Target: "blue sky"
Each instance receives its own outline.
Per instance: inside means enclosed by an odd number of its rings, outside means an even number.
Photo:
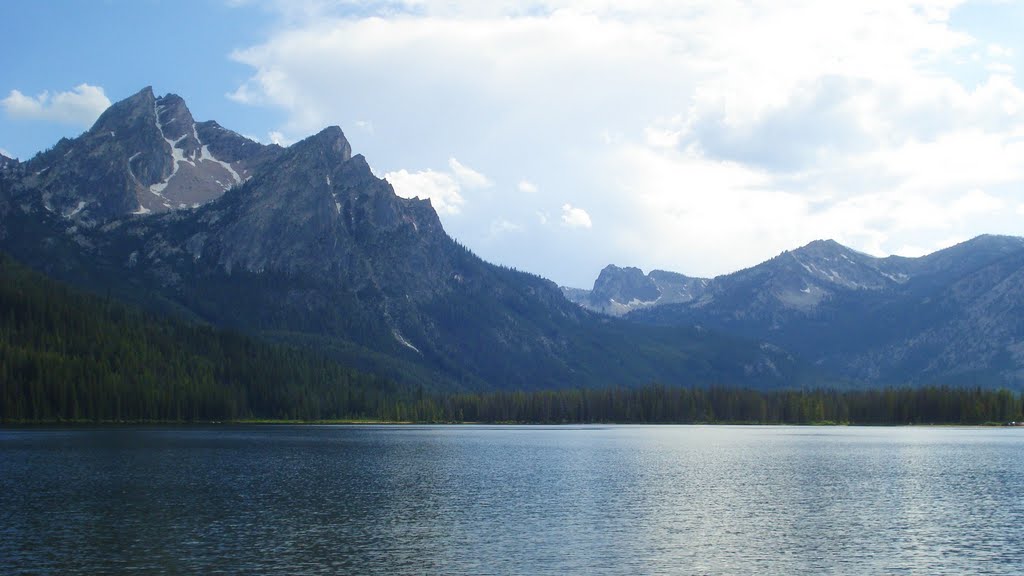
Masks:
[[[6,1],[0,26],[0,150],[23,159],[87,128],[106,105],[147,87],[183,95],[197,120],[212,120],[260,141],[294,142],[332,124],[340,125],[358,152],[404,196],[429,196],[449,233],[489,260],[540,274],[563,284],[587,287],[606,263],[710,276],[740,269],[817,238],[831,238],[873,255],[919,255],[983,233],[1024,235],[1024,86],[1018,72],[1024,65],[1024,4],[1009,2],[863,0],[855,2],[691,0],[480,2],[453,0],[374,1],[370,0]]]

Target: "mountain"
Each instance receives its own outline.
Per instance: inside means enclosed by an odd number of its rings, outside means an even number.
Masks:
[[[89,131],[31,159],[0,198],[0,249],[54,278],[187,319],[309,347],[399,382],[457,389],[547,388],[641,384],[656,381],[675,384],[723,383],[775,387],[799,384],[816,375],[786,352],[764,344],[740,340],[691,326],[644,326],[594,315],[565,300],[557,286],[548,280],[484,262],[446,235],[429,200],[399,198],[389,183],[374,176],[363,156],[354,155],[341,129],[333,126],[287,148],[258,145],[212,123],[195,123],[183,100],[173,95],[156,98],[148,88],[110,108]]]
[[[637,309],[666,304],[691,302],[702,295],[709,281],[701,278],[692,278],[678,273],[655,270],[646,275],[638,268],[609,265],[602,270],[595,282],[592,290],[561,287],[564,297],[590,310],[613,316],[620,316]]]
[[[14,186],[20,179],[23,175],[23,168],[19,161],[0,154],[0,199],[4,198],[9,196]]]
[[[319,419],[385,417],[381,409],[413,395],[378,378],[351,370],[314,353],[258,342],[245,336],[158,316],[99,297],[84,294],[31,271],[0,254],[0,358],[0,422],[71,420],[115,421],[168,420],[227,420],[250,418]]]
[[[626,318],[637,322],[669,326],[696,324],[744,338],[763,340],[784,348],[836,375],[869,384],[946,383],[1024,387],[1024,323],[1020,314],[1024,302],[1024,237],[983,236],[921,258],[876,258],[845,247],[833,241],[816,241],[753,267],[710,280],[703,294],[689,302],[650,307],[632,312]]]
[[[223,128],[214,122],[196,123],[182,98],[172,94],[157,98],[148,86],[131,97],[113,105],[103,113],[90,130],[75,139],[62,139],[55,146],[26,162],[24,187],[41,192],[45,209],[62,215],[80,225],[95,226],[128,214],[144,214],[198,206],[218,197],[229,188],[242,182],[282,151],[278,146],[264,146]]]

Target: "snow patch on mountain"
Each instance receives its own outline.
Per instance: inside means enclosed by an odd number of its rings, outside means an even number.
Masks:
[[[164,131],[164,127],[160,120],[160,114],[164,107],[154,103],[154,113],[156,126],[161,136],[170,147],[173,162],[171,174],[165,179],[158,183],[154,184],[149,187],[149,191],[158,196],[163,196],[163,192],[169,184],[172,178],[177,174],[179,163],[185,160],[183,151],[175,147],[187,135],[184,135],[173,141],[167,137]]]
[[[393,335],[398,342],[404,346],[420,354],[422,354],[420,350],[412,344],[405,338],[402,335],[397,329],[393,329],[392,332]]]
[[[88,203],[85,201],[79,201],[76,207],[64,217],[70,218],[76,215],[82,211]]]

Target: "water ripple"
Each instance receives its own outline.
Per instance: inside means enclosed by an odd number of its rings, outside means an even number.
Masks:
[[[456,427],[296,427],[138,428],[79,430],[0,430],[0,564],[7,574],[632,574],[1024,574],[1024,434],[1019,430],[993,429],[722,427]]]

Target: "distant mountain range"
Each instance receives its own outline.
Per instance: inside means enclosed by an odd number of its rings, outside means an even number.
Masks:
[[[354,155],[341,129],[333,126],[287,148],[259,144],[211,122],[196,122],[180,96],[157,96],[148,88],[110,107],[87,133],[65,140],[24,163],[4,158],[0,167],[0,248],[21,262],[60,281],[192,321],[237,330],[266,339],[315,349],[352,365],[402,382],[446,389],[526,389],[666,383],[687,385],[720,384],[773,388],[826,382],[828,377],[778,347],[682,323],[637,323],[591,313],[566,300],[556,285],[539,277],[486,263],[448,237],[428,200],[398,198],[389,183],[374,176],[363,156]]]
[[[983,236],[920,258],[875,258],[830,241],[816,241],[745,270],[711,279],[698,279],[656,270],[645,276],[638,268],[606,267],[591,290],[562,289],[566,296],[586,308],[651,325],[697,325],[739,337],[769,342],[815,364],[825,372],[860,383],[941,383],[1020,387],[1024,379],[1024,237]]]

